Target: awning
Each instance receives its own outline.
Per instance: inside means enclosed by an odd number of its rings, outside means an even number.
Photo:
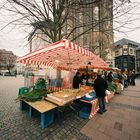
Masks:
[[[81,47],[80,47],[73,43],[65,39],[62,39],[62,40],[52,44],[48,46],[44,46],[44,47],[26,55],[17,59],[17,62],[20,62],[25,64],[44,65],[53,67],[57,69],[68,70],[72,70],[81,68],[85,67],[90,61],[91,67],[100,67],[107,68],[108,66],[108,64],[100,58],[91,52]]]

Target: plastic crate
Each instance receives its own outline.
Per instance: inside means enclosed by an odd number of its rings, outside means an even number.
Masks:
[[[22,87],[20,88],[19,89],[18,96],[20,96],[25,93],[28,93],[29,92],[29,88],[27,87]]]
[[[80,117],[85,119],[89,119],[91,108],[86,106],[84,106],[80,111],[79,113]]]

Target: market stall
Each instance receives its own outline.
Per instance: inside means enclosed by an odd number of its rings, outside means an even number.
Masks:
[[[100,58],[91,52],[85,49],[80,47],[73,43],[65,39],[62,40],[48,46],[44,46],[44,47],[26,55],[17,59],[17,62],[23,63],[28,65],[32,64],[33,65],[41,65],[50,66],[56,69],[61,70],[65,70],[70,71],[77,70],[86,66],[89,61],[90,63],[92,68],[94,67],[98,67],[107,68],[108,66],[108,64]],[[83,86],[83,88],[77,91],[73,89],[64,90],[60,91],[54,92],[51,94],[47,94],[47,97],[44,98],[45,100],[53,105],[57,105],[53,107],[62,106],[66,104],[82,97],[90,91],[92,89]],[[92,102],[91,116],[94,116],[95,112],[96,110],[97,112],[97,98],[95,101],[95,98]],[[37,106],[35,108],[34,105],[27,101],[26,103],[30,106],[30,111],[32,107],[36,109],[37,110],[39,110]],[[46,127],[45,126],[44,122],[42,125],[42,128]],[[44,118],[43,118],[42,122],[46,119]],[[41,101],[40,101],[41,103],[43,102]],[[52,109],[47,110],[48,111]],[[95,103],[96,101],[96,105]]]

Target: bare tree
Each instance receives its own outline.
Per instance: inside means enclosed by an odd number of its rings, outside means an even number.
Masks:
[[[30,37],[29,39],[36,33],[38,29],[48,37],[50,38],[52,42],[59,40],[64,36],[67,38],[74,32],[79,28],[82,28],[86,26],[92,26],[80,34],[78,36],[82,35],[88,32],[98,25],[99,23],[100,22],[105,22],[105,20],[112,20],[104,16],[100,21],[95,21],[90,21],[89,25],[87,25],[87,23],[82,22],[80,23],[78,18],[76,19],[75,16],[72,11],[76,10],[78,14],[79,13],[80,13],[84,14],[81,8],[85,9],[83,8],[90,5],[92,9],[92,5],[96,5],[99,3],[107,3],[107,1],[105,0],[94,0],[90,2],[86,2],[82,0],[32,0],[33,1],[25,0],[7,0],[8,3],[3,6],[5,8],[9,11],[13,13],[17,18],[16,18],[11,22],[17,25],[24,25],[22,26],[28,25],[32,27],[33,27],[33,31],[30,33]],[[115,7],[113,7],[115,18],[117,17],[119,12],[120,13],[125,14],[130,10],[126,10],[123,12],[120,8],[121,6],[121,8],[126,4],[124,3],[130,2],[127,0],[115,0],[114,5],[115,3]],[[64,32],[65,26],[67,26],[66,22],[71,21],[69,20],[75,19],[75,22],[79,23],[72,28],[69,28],[69,32],[70,33],[65,36]],[[119,14],[120,17],[122,15],[120,14]],[[88,16],[91,18],[89,14]],[[76,37],[72,39],[74,40]],[[103,14],[106,15],[106,13]]]
[[[11,72],[15,66],[17,57],[13,54],[11,54],[9,53],[6,57],[5,55],[5,60],[7,69],[9,72],[10,75],[11,73]]]
[[[133,24],[133,22],[135,22],[139,20],[140,19],[139,17],[140,13],[136,13],[134,9],[136,9],[139,4],[138,2],[133,2],[129,0],[124,0],[120,1],[114,0],[114,10],[113,8],[114,14],[113,13],[114,18],[113,18],[115,26],[114,27],[114,31],[116,31],[122,33],[127,34],[127,32],[129,32],[133,30],[135,30],[139,28],[140,28],[139,26],[135,27],[137,26],[132,26]]]
[[[75,15],[72,15],[74,9],[78,11],[78,4],[82,4],[80,3],[75,1],[67,0],[45,0],[37,1],[39,0],[34,0],[31,2],[28,0],[21,0],[23,1],[17,0],[7,0],[8,4],[4,6],[7,10],[11,12],[19,18],[14,19],[11,23],[22,26],[28,25],[32,27],[32,32],[30,33],[29,40],[36,34],[41,33],[45,34],[47,39],[46,41],[55,42],[59,40],[63,37],[68,38],[79,28],[86,26],[88,26],[83,23],[80,23],[71,28],[69,28],[69,33],[65,31],[67,29],[66,26],[73,26],[73,24],[68,24],[68,22],[72,20],[76,20]],[[82,35],[88,31],[85,31],[81,33],[78,36]],[[72,39],[70,40],[74,40],[78,37],[76,36],[76,37]],[[38,32],[39,29],[42,32]],[[79,22],[78,20],[75,22]],[[8,25],[10,24],[9,22]],[[91,22],[90,25],[92,24]],[[49,41],[48,39],[49,37]]]
[[[100,43],[104,39],[109,41],[109,36],[113,36],[113,20],[118,23],[118,27],[114,28],[114,30],[118,30],[119,32],[123,32],[122,28],[127,26],[132,20],[132,18],[128,18],[123,19],[123,22],[118,20],[122,17],[128,17],[125,15],[131,15],[132,16],[131,11],[136,5],[136,3],[133,3],[129,0],[114,0],[114,3],[108,5],[112,0],[94,0],[90,1],[86,0],[43,0],[5,0],[5,4],[0,7],[8,11],[14,15],[14,19],[6,25],[13,24],[16,26],[29,28],[30,34],[29,32],[28,41],[32,40],[37,34],[42,34],[46,37],[38,36],[43,40],[50,43],[55,42],[63,38],[69,39],[69,40],[73,41],[89,33],[94,32],[94,36],[92,37],[97,38],[96,33],[95,32],[99,32],[102,34],[98,35],[98,42]],[[94,13],[93,10],[96,6],[99,7],[98,13]],[[96,42],[91,44],[92,48],[96,46]],[[98,14],[98,18],[94,17],[93,18],[94,14]],[[84,11],[87,6],[90,11]],[[105,34],[107,39],[104,38]],[[105,10],[99,10],[103,8]],[[90,14],[92,10],[93,14]]]
[[[0,53],[0,66],[2,70],[8,70],[9,74],[11,74],[12,70],[13,72],[15,67],[17,56],[12,53],[14,52],[3,50],[1,50]]]

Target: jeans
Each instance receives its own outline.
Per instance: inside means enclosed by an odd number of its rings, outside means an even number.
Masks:
[[[105,110],[105,101],[104,97],[98,97],[99,107],[99,112],[105,112],[106,108]]]

